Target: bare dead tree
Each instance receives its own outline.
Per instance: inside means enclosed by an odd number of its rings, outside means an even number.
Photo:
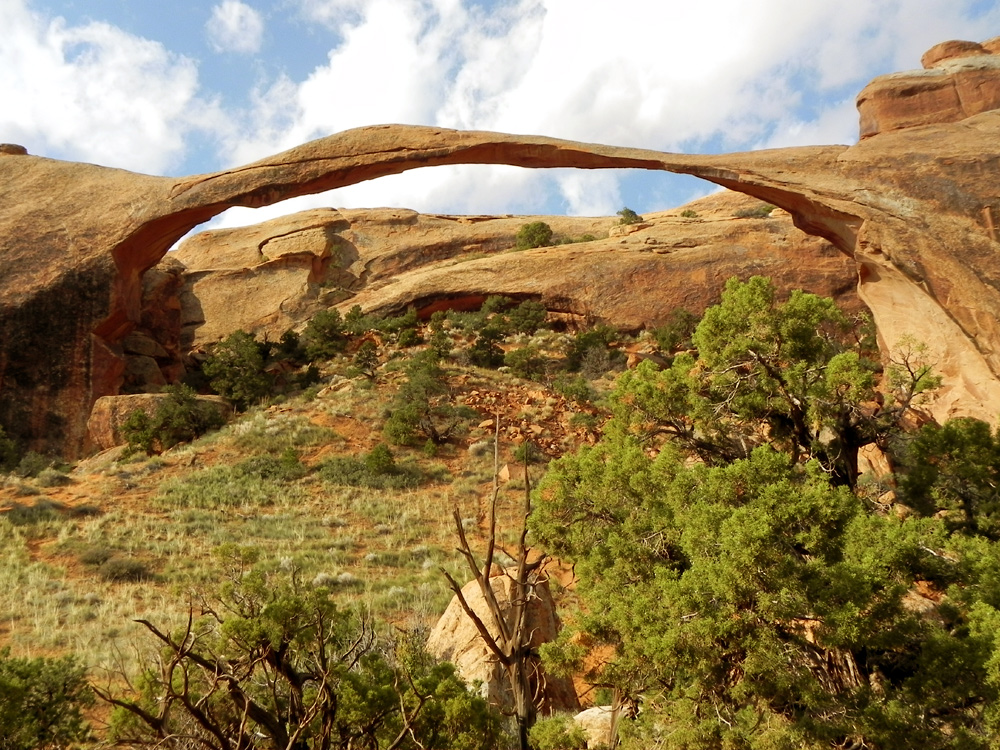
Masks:
[[[534,589],[538,582],[538,573],[544,558],[529,562],[529,548],[527,544],[527,519],[531,511],[530,491],[531,487],[526,457],[524,501],[518,542],[514,558],[516,565],[513,574],[505,570],[503,574],[511,580],[510,608],[502,607],[490,582],[497,545],[497,502],[499,494],[499,416],[497,414],[494,437],[494,465],[493,484],[487,519],[488,525],[485,554],[481,567],[471,548],[458,509],[453,513],[459,544],[458,550],[466,561],[473,578],[478,585],[489,613],[492,629],[472,608],[462,591],[462,587],[448,571],[441,569],[466,615],[470,618],[493,657],[502,668],[513,699],[513,712],[516,722],[519,748],[528,750],[528,731],[536,720],[542,682],[539,678],[536,660],[532,658],[531,640],[533,635],[527,624],[527,604],[534,596]],[[533,677],[539,691],[532,689]]]

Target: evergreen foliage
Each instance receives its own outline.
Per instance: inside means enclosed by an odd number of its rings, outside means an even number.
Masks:
[[[306,356],[309,361],[314,361],[330,359],[343,351],[346,346],[347,340],[345,335],[344,322],[338,310],[334,309],[327,309],[319,312],[311,318],[307,325],[303,335]]]
[[[269,396],[273,386],[272,380],[264,370],[264,353],[261,346],[253,336],[242,330],[238,330],[216,345],[202,367],[202,371],[210,380],[211,387],[219,394],[228,399],[241,411]]]
[[[82,712],[95,702],[86,680],[86,670],[71,657],[55,658],[40,657],[32,659],[13,658],[7,649],[0,651],[0,750],[57,750],[88,738],[90,733]]]
[[[613,647],[615,657],[589,670],[591,683],[615,689],[627,705],[640,707],[635,719],[621,724],[622,747],[697,750],[724,748],[992,748],[1000,723],[1000,635],[1000,547],[993,542],[998,441],[986,425],[968,420],[925,429],[908,444],[900,493],[927,517],[885,515],[856,492],[856,450],[871,443],[890,451],[903,445],[901,419],[919,393],[937,382],[912,346],[884,374],[880,398],[876,365],[867,361],[863,337],[829,301],[799,293],[780,304],[766,279],[729,282],[721,304],[707,311],[692,337],[697,353],[680,355],[663,372],[645,364],[619,378],[602,441],[553,462],[537,494],[531,529],[546,550],[575,565],[582,610],[577,619],[582,638],[569,631],[544,652],[550,668],[572,671],[586,667],[584,643]],[[917,590],[931,591],[936,605],[916,607]]]
[[[189,442],[211,430],[221,427],[225,421],[216,406],[199,401],[194,390],[185,385],[171,385],[164,388],[165,398],[158,405],[152,417],[141,409],[134,410],[122,425],[121,432],[126,441],[128,453],[141,451],[149,455],[161,452],[183,442]]]
[[[229,545],[222,552],[229,579],[217,598],[205,601],[200,618],[192,615],[184,632],[167,634],[150,622],[140,621],[163,652],[157,668],[148,669],[137,683],[139,696],[121,696],[99,689],[98,695],[116,707],[112,719],[112,740],[128,746],[182,748],[196,746],[212,750],[263,750],[273,748],[296,750],[453,748],[457,750],[488,750],[496,747],[500,738],[499,721],[482,700],[468,691],[448,664],[435,664],[412,638],[391,642],[379,637],[373,623],[358,613],[340,608],[331,600],[328,589],[303,585],[295,570],[269,570],[256,565],[257,551]]]
[[[400,387],[390,407],[390,414],[384,426],[385,437],[391,443],[397,445],[414,445],[427,440],[436,445],[446,442],[456,428],[463,424],[467,416],[467,410],[455,406],[451,400],[448,386],[436,352],[430,349],[417,353],[405,367],[406,380]]]
[[[620,217],[619,224],[622,225],[629,225],[641,222],[644,219],[633,210],[627,207],[624,207],[616,213]]]
[[[522,250],[548,246],[552,245],[553,232],[550,226],[544,222],[539,221],[523,225],[518,232],[515,238],[515,246],[517,250]]]

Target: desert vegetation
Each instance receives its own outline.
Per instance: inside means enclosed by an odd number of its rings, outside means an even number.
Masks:
[[[730,281],[720,303],[700,317],[681,311],[636,338],[599,324],[556,332],[540,302],[492,297],[478,310],[375,318],[360,309],[326,315],[273,344],[235,333],[209,354],[201,379],[239,408],[227,425],[201,409],[190,388],[173,388],[157,412],[128,425],[129,449],[68,466],[10,448],[0,525],[0,607],[6,651],[0,653],[0,726],[27,711],[40,718],[0,747],[81,747],[109,741],[133,746],[235,748],[582,747],[580,729],[568,717],[543,717],[524,704],[514,720],[497,712],[422,649],[426,634],[472,566],[486,577],[494,564],[528,566],[527,545],[576,575],[556,591],[566,626],[559,641],[542,648],[545,667],[589,685],[588,698],[614,706],[621,747],[988,748],[996,732],[996,652],[999,435],[973,419],[921,426],[916,409],[939,382],[916,341],[880,361],[867,320],[846,317],[830,301],[797,291],[782,301],[766,278]],[[529,480],[497,478],[502,464],[527,468]],[[639,349],[647,360],[627,370],[625,352]],[[519,648],[516,640],[493,642],[506,659]]]

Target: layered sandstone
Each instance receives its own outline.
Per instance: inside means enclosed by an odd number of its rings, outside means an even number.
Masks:
[[[927,51],[922,57],[923,70],[879,76],[861,91],[857,101],[861,121],[860,136],[865,138],[884,132],[931,124],[958,122],[968,117],[1000,107],[1000,36],[981,44],[965,41],[950,41],[939,44]]]
[[[678,307],[698,313],[717,300],[723,284],[730,276],[774,275],[783,290],[800,288],[836,298],[846,309],[859,309],[854,263],[828,242],[796,230],[788,213],[777,210],[767,219],[736,218],[740,211],[761,205],[758,200],[724,190],[671,211],[648,215],[641,224],[620,227],[618,217],[476,216],[425,215],[398,209],[308,211],[250,227],[198,234],[184,243],[163,263],[184,267],[179,337],[188,349],[204,347],[240,328],[274,341],[288,328],[301,328],[315,311],[337,302],[344,312],[356,303],[374,313],[395,314],[414,306],[424,317],[442,307],[476,309],[490,294],[539,300],[550,310],[586,322],[602,322],[630,330],[659,325]],[[518,229],[532,221],[546,221],[553,229],[556,242],[574,242],[515,253]],[[262,253],[260,248],[282,243],[295,248],[296,264]],[[153,308],[164,304],[158,297],[147,304]],[[686,209],[697,217],[680,216]]]
[[[787,209],[799,229],[824,238],[855,261],[862,299],[872,308],[887,355],[909,334],[925,341],[948,386],[935,412],[938,417],[965,414],[995,419],[1000,403],[1000,247],[995,229],[1000,217],[1000,112],[989,91],[997,71],[991,66],[973,69],[983,93],[968,115],[957,121],[921,118],[900,121],[896,130],[880,130],[853,146],[804,147],[733,154],[691,156],[532,137],[409,126],[376,126],[334,135],[237,169],[181,179],[145,176],[96,166],[48,160],[5,147],[0,156],[0,424],[35,447],[76,455],[86,446],[86,418],[97,397],[118,392],[125,372],[123,339],[142,322],[142,278],[174,242],[198,224],[232,205],[257,206],[424,166],[463,163],[502,163],[526,167],[630,168],[688,173]],[[943,59],[935,65],[995,58],[993,42],[982,45],[989,55]],[[899,100],[923,101],[905,95],[908,82],[900,79]]]

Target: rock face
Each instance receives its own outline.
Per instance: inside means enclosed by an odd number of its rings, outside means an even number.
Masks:
[[[925,342],[947,385],[933,411],[938,418],[963,414],[995,420],[1000,402],[1000,248],[996,228],[1000,218],[1000,112],[991,92],[997,76],[996,48],[995,39],[980,46],[990,54],[934,59],[935,70],[953,76],[962,108],[949,115],[894,119],[892,129],[863,114],[867,137],[855,146],[804,147],[733,154],[690,156],[531,137],[408,126],[375,126],[334,135],[237,169],[180,179],[155,177],[31,156],[14,147],[0,153],[0,425],[35,449],[59,451],[72,458],[87,448],[86,418],[96,398],[119,392],[125,373],[123,339],[142,323],[143,275],[188,231],[231,205],[257,206],[424,166],[464,163],[501,163],[529,167],[634,168],[691,174],[784,208],[799,228],[825,239],[855,262],[862,300],[872,309],[887,357],[908,334]],[[899,102],[923,102],[905,77],[875,83]],[[978,94],[968,98],[961,87],[967,60]],[[944,111],[941,107],[919,105],[929,113]],[[878,99],[870,89],[861,103]]]
[[[457,597],[453,597],[447,609],[429,635],[427,646],[428,652],[440,659],[447,660],[455,664],[462,679],[469,683],[481,681],[483,697],[498,706],[509,709],[513,704],[502,670],[492,656],[471,620],[462,609]],[[527,627],[531,634],[530,647],[534,650],[544,643],[554,640],[559,630],[559,623],[547,582],[541,581],[534,586],[535,596],[527,604]],[[547,676],[544,681],[541,706],[543,713],[559,710],[579,710],[579,704],[571,679]],[[496,632],[490,613],[476,581],[471,581],[461,589],[468,604],[492,632]],[[512,578],[506,575],[497,575],[488,579],[502,610],[506,613],[511,607]],[[539,675],[542,667],[536,655],[533,659]]]
[[[861,118],[860,138],[866,138],[882,132],[932,124],[958,122],[971,116],[1000,107],[1000,36],[982,44],[964,41],[950,41],[939,44],[927,51],[920,60],[924,70],[892,74],[876,78],[860,93],[857,103]]]

